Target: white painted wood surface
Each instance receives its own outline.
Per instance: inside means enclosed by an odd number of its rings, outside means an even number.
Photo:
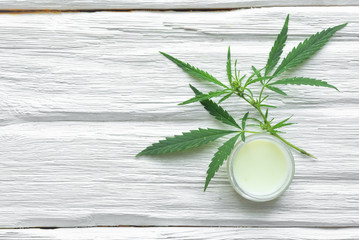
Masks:
[[[44,226],[67,227],[109,225],[199,226],[324,227],[359,227],[359,155],[358,151],[359,117],[359,89],[357,71],[359,60],[359,7],[318,8],[279,8],[251,9],[227,12],[151,12],[0,15],[1,96],[0,109],[1,140],[0,157],[0,227],[35,227]],[[157,53],[160,49],[209,71],[220,78],[225,79],[225,62],[227,45],[231,45],[233,55],[238,58],[241,69],[248,71],[251,64],[263,65],[275,37],[281,27],[286,13],[292,14],[287,51],[310,34],[329,26],[349,22],[348,26],[337,34],[325,48],[299,70],[294,75],[316,77],[336,85],[342,93],[326,89],[298,87],[287,90],[289,96],[283,99],[275,97],[271,100],[281,107],[272,113],[281,118],[295,112],[294,120],[300,124],[289,128],[286,137],[318,157],[316,161],[295,153],[297,166],[294,182],[286,193],[278,200],[262,204],[251,203],[239,197],[229,185],[224,166],[218,173],[206,193],[202,192],[206,168],[217,145],[182,154],[167,156],[134,158],[134,155],[149,144],[163,137],[198,127],[222,127],[198,105],[180,107],[175,105],[193,95],[187,86],[190,82],[205,90],[211,87],[192,79]],[[250,108],[233,100],[224,105],[237,117]],[[15,230],[20,236],[32,231],[44,233],[40,230]],[[357,229],[345,229],[349,235]]]
[[[257,240],[276,240],[280,239],[295,240],[349,240],[358,238],[359,231],[353,228],[343,229],[298,228],[233,228],[229,227],[223,228],[211,228],[205,227],[199,228],[179,227],[158,227],[144,228],[123,227],[119,228],[89,228],[67,229],[57,229],[53,230],[33,229],[0,230],[0,239],[9,240],[73,240],[89,240],[96,239],[100,240],[104,239],[108,240],[157,239],[179,239],[184,240],[203,239],[224,240],[231,239],[246,240],[250,239]]]
[[[356,0],[296,0],[289,1],[285,0],[271,0],[273,1],[265,0],[134,0],[83,0],[69,0],[65,1],[51,0],[0,0],[0,9],[7,10],[22,9],[32,9],[75,10],[106,9],[153,9],[157,10],[160,9],[207,9],[240,8],[263,7],[292,6],[294,7],[299,6],[359,6],[359,2]]]

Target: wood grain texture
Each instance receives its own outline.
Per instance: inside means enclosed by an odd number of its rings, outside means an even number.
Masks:
[[[359,226],[359,154],[357,150],[359,129],[359,86],[356,82],[359,59],[359,7],[342,7],[337,8],[284,8],[252,9],[228,12],[165,13],[154,12],[0,15],[1,97],[0,110],[1,140],[0,157],[0,227],[25,227],[48,226],[64,227],[110,225],[203,226]],[[349,26],[336,34],[332,41],[299,70],[295,75],[315,77],[336,85],[342,92],[325,89],[300,87],[286,88],[289,96],[285,98],[275,97],[271,100],[281,107],[273,112],[274,116],[281,118],[295,112],[294,120],[301,124],[289,127],[286,137],[318,157],[316,161],[295,154],[297,164],[294,182],[286,193],[278,200],[262,204],[251,203],[239,197],[230,186],[223,166],[205,194],[203,190],[206,168],[217,144],[191,152],[167,156],[134,158],[135,154],[151,143],[163,137],[198,127],[222,127],[197,104],[190,106],[177,106],[176,104],[193,96],[187,84],[192,83],[202,90],[214,89],[209,85],[193,80],[157,53],[161,50],[198,65],[222,79],[226,78],[225,67],[226,49],[229,44],[242,69],[247,73],[253,63],[263,66],[275,36],[279,31],[287,13],[292,14],[287,51],[310,34],[327,27],[349,21]],[[234,99],[224,105],[237,117],[250,108]]]
[[[179,228],[174,227],[168,228],[159,227],[145,228],[122,227],[120,228],[95,228],[65,229],[46,230],[38,229],[0,230],[0,239],[13,240],[55,240],[71,240],[75,239],[80,240],[104,239],[109,240],[154,239],[179,239],[183,240],[204,239],[222,240],[229,239],[245,240],[249,239],[254,240],[278,240],[282,239],[291,240],[341,240],[356,239],[359,234],[359,229],[354,228],[342,229],[328,229],[306,228],[210,228],[206,227],[200,228],[183,227]]]
[[[13,10],[17,9],[21,10],[32,9],[72,10],[110,9],[213,9],[263,7],[290,6],[358,6],[359,4],[357,0],[328,0],[324,1],[320,0],[296,0],[292,1],[280,0],[275,0],[271,1],[265,0],[190,0],[138,0],[134,1],[126,0],[83,0],[79,1],[73,0],[66,1],[48,0],[2,0],[0,3],[0,9],[5,10]]]

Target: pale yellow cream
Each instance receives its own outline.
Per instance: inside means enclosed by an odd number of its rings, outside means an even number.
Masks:
[[[233,174],[235,180],[242,190],[253,195],[265,195],[273,193],[281,187],[287,178],[289,169],[287,160],[286,159],[286,154],[278,144],[270,140],[258,139],[259,140],[254,140],[246,144],[240,149],[235,157],[233,165]]]

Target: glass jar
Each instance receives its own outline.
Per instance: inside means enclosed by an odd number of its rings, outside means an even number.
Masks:
[[[295,164],[293,156],[291,152],[285,144],[280,139],[268,134],[254,134],[248,137],[247,137],[245,142],[241,141],[237,143],[228,159],[227,166],[229,179],[231,184],[236,191],[238,193],[245,198],[252,201],[263,202],[272,200],[280,196],[288,188],[292,181],[295,170]],[[275,164],[271,164],[271,161],[274,163],[278,163],[277,159],[275,159],[275,154],[278,154],[278,159],[282,159],[281,165],[277,167],[283,169],[286,165],[286,173],[279,173],[283,176],[280,176],[281,180],[272,191],[263,193],[252,191],[243,187],[244,181],[249,181],[252,179],[252,185],[261,181],[264,185],[271,181],[271,176],[274,178],[279,176],[276,176],[270,175],[271,173],[276,174]],[[239,164],[242,164],[248,171],[241,174],[247,176],[246,178],[240,179],[238,168]],[[246,156],[251,162],[244,160],[244,157],[237,156],[240,152],[242,148],[241,156]],[[253,144],[257,144],[261,142],[263,147],[257,147]],[[256,155],[261,156],[259,160],[255,159]],[[260,173],[264,173],[263,179],[253,179],[256,178],[263,178]],[[266,159],[267,157],[274,160],[268,160]],[[261,185],[256,187],[260,189]],[[246,146],[246,150],[242,149]],[[266,176],[269,181],[266,181]],[[265,140],[263,141],[256,141],[258,140]],[[248,152],[249,146],[251,148]],[[268,156],[264,154],[269,153]],[[251,143],[253,145],[247,145]]]

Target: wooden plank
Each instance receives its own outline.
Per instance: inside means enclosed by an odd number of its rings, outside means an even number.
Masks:
[[[2,146],[0,150],[0,227],[28,227],[43,226],[62,227],[107,225],[206,226],[359,226],[358,152],[359,87],[356,83],[359,47],[358,42],[359,20],[357,7],[339,8],[278,8],[245,10],[228,12],[164,13],[150,12],[7,15],[0,15],[0,55],[2,59],[0,117]],[[199,62],[198,66],[225,80],[225,62],[227,45],[231,44],[233,55],[239,59],[241,68],[249,70],[252,62],[263,66],[273,41],[280,28],[287,13],[291,13],[290,38],[286,52],[310,33],[347,21],[349,26],[337,34],[329,44],[296,74],[302,76],[310,76],[325,80],[338,86],[342,93],[324,89],[295,87],[288,91],[289,97],[282,99],[275,97],[272,101],[280,105],[274,116],[283,117],[295,112],[294,120],[301,124],[289,127],[287,137],[320,158],[316,162],[295,153],[297,164],[295,180],[284,196],[276,201],[258,205],[239,198],[229,184],[223,166],[206,193],[202,192],[206,168],[217,144],[192,152],[170,156],[134,159],[134,155],[147,145],[165,136],[198,127],[222,127],[197,105],[181,107],[175,104],[192,96],[187,84],[191,82],[202,89],[210,89],[209,85],[200,83],[190,78],[158,54],[158,50],[166,51],[190,62]],[[225,105],[237,117],[249,109],[233,100]]]
[[[310,108],[316,107],[326,114],[332,114],[324,109],[333,106],[343,114],[355,117],[356,112],[351,111],[359,100],[355,69],[357,66],[359,49],[358,42],[359,20],[356,7],[343,8],[285,8],[257,9],[228,12],[168,13],[143,12],[125,13],[87,13],[69,14],[1,15],[0,30],[1,37],[0,44],[3,61],[1,90],[2,98],[0,117],[0,124],[12,124],[27,121],[52,121],[61,120],[94,121],[155,120],[173,120],[208,119],[207,115],[198,104],[193,106],[176,106],[193,95],[187,84],[192,83],[203,91],[215,88],[192,79],[157,52],[164,51],[208,71],[220,79],[226,79],[225,67],[227,46],[231,45],[233,57],[239,59],[239,66],[243,73],[250,74],[250,66],[255,63],[259,67],[264,65],[269,51],[287,13],[292,14],[289,33],[289,39],[285,53],[310,34],[327,27],[349,21],[349,26],[339,32],[327,46],[295,74],[299,76],[309,76],[324,80],[336,85],[340,89],[341,93],[326,89],[299,87],[291,87],[284,102],[276,95],[272,100],[281,107]],[[229,110],[236,111],[238,108],[236,99],[225,104]],[[315,116],[323,120],[321,112]]]
[[[249,202],[239,197],[231,187],[227,179],[226,170],[223,166],[207,191],[203,192],[206,167],[218,143],[199,150],[171,156],[134,158],[141,148],[165,136],[200,125],[200,121],[132,122],[123,122],[92,123],[74,122],[44,122],[19,124],[2,127],[1,131],[2,147],[0,152],[1,160],[1,175],[0,195],[1,210],[0,219],[1,227],[29,227],[40,226],[53,227],[133,225],[240,226],[358,226],[359,216],[358,204],[359,200],[357,151],[353,142],[345,141],[343,134],[338,141],[331,132],[319,134],[314,137],[294,137],[302,132],[302,128],[292,129],[290,136],[318,156],[320,160],[314,161],[295,154],[297,165],[294,182],[284,196],[273,202],[258,204]],[[358,134],[357,130],[344,127],[347,139],[354,139]],[[206,125],[213,128],[215,124],[205,121]],[[340,145],[344,141],[348,146]],[[301,125],[305,130],[307,125]],[[342,146],[338,151],[337,145]]]
[[[75,228],[50,230],[32,229],[4,230],[0,230],[0,239],[13,240],[13,239],[20,240],[24,239],[28,240],[70,240],[74,239],[83,240],[98,239],[117,240],[124,239],[128,240],[135,239],[179,239],[183,240],[196,239],[211,239],[216,240],[229,239],[248,240],[246,239],[261,240],[278,240],[282,239],[309,240],[339,240],[356,239],[359,233],[359,229],[355,228],[339,229],[302,228],[190,228],[192,227],[170,228],[157,227],[149,228],[138,228],[122,227],[120,228],[89,228],[73,229]]]
[[[89,0],[77,1],[73,0],[67,1],[45,0],[19,0],[15,1],[9,0],[3,0],[0,5],[0,9],[7,10],[13,10],[17,9],[21,10],[30,9],[74,10],[109,9],[218,9],[239,8],[262,7],[293,6],[355,6],[359,5],[358,1],[354,0],[328,0],[324,1],[312,0],[297,0],[293,1],[279,0],[268,1],[262,0],[185,0],[173,0],[169,1],[165,0],[138,0],[134,1],[126,0],[105,0],[107,1]]]

